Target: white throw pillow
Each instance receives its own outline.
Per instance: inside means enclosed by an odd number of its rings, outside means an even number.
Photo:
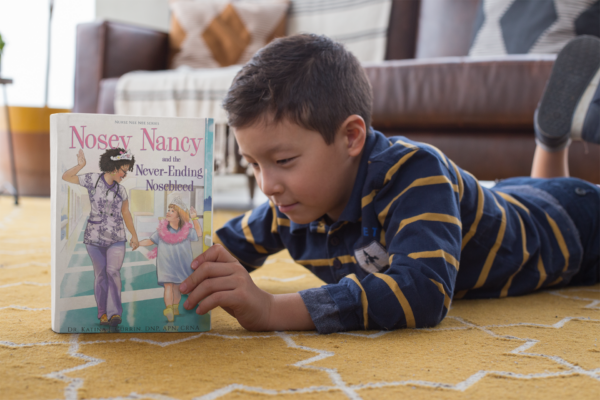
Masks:
[[[392,0],[386,0],[293,0],[288,18],[288,35],[303,33],[323,34],[341,43],[362,62],[384,61],[387,41],[387,36]]]

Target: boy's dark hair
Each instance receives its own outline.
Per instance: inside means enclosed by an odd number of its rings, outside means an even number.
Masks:
[[[275,123],[285,118],[305,128],[319,132],[327,144],[331,144],[334,140],[336,132],[347,117],[356,113],[364,119],[367,129],[370,129],[372,102],[372,90],[365,73],[358,60],[340,44],[326,37],[312,34],[301,34],[275,40],[258,52],[242,69],[236,76],[223,102],[224,109],[228,112],[228,124],[233,127],[244,127],[252,125],[260,118],[272,116]]]
[[[135,162],[135,157],[132,156],[132,160],[119,160],[115,161],[111,160],[111,157],[120,155],[126,152],[123,148],[113,148],[115,149],[110,149],[100,156],[99,167],[102,172],[112,172],[117,169],[121,169],[121,166],[128,165],[128,171],[133,171],[134,166]]]

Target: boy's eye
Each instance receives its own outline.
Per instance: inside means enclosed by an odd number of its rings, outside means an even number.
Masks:
[[[292,158],[280,159],[282,160],[277,160],[277,163],[281,165],[284,165],[288,163],[297,157],[290,157]]]

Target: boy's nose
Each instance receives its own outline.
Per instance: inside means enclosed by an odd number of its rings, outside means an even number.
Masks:
[[[281,194],[283,190],[283,186],[279,182],[273,174],[262,172],[261,170],[260,177],[257,176],[257,181],[261,189],[266,196],[271,196]]]

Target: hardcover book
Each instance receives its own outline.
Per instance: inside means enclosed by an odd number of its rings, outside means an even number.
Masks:
[[[206,331],[210,329],[210,314],[200,315],[182,308],[187,296],[180,293],[179,286],[193,271],[190,266],[193,259],[209,248],[212,242],[213,119],[145,117],[89,114],[56,114],[51,116],[52,298],[52,329],[59,333],[141,332],[183,332]]]

